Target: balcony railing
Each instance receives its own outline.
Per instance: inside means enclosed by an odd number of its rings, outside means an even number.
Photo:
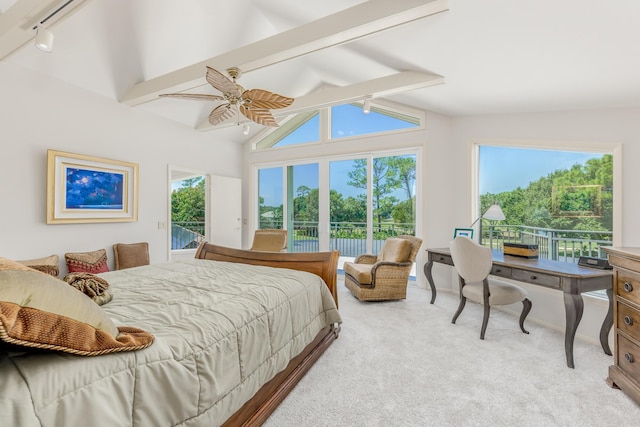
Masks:
[[[531,244],[538,244],[540,258],[577,263],[580,256],[606,258],[606,254],[602,248],[612,245],[612,232],[602,231],[562,230],[514,225],[484,225],[481,230],[483,245],[502,250],[504,242]],[[366,247],[367,228],[364,222],[330,222],[330,250],[340,250],[341,256],[354,257],[367,252]],[[172,222],[172,249],[195,248],[204,238],[205,222]],[[315,252],[319,251],[318,228],[317,222],[307,221],[294,221],[293,226],[293,246],[288,249],[292,252]],[[415,235],[415,225],[407,223],[373,223],[373,232],[372,253],[377,254],[380,250],[385,239],[399,235]],[[282,222],[277,220],[261,219],[260,228],[282,228]]]
[[[366,245],[367,228],[364,222],[330,222],[330,250],[336,250],[340,251],[341,256],[354,257],[367,252]],[[318,222],[306,221],[293,221],[293,247],[288,250],[292,252],[315,252],[319,250],[318,237]],[[387,238],[405,234],[410,235],[415,235],[415,224],[391,223],[374,223],[373,232],[372,253],[377,254],[380,250],[382,245]],[[282,221],[261,220],[260,228],[282,228]]]
[[[171,250],[190,249],[197,248],[201,242],[205,240],[205,222],[171,222]]]
[[[535,227],[504,225],[492,225],[482,227],[482,243],[495,249],[502,249],[505,242],[511,243],[538,244],[539,258],[575,263],[583,256],[606,258],[606,254],[602,248],[612,245],[613,232],[606,231],[561,230]]]

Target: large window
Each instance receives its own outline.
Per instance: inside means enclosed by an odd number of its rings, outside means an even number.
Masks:
[[[479,232],[482,244],[501,249],[503,242],[538,244],[540,258],[558,260],[576,263],[580,256],[607,257],[601,247],[612,245],[614,225],[614,176],[613,157],[612,152],[521,148],[502,146],[480,145],[478,151],[478,185],[479,203],[478,216],[496,202],[500,205],[506,217],[504,221],[481,220]]]

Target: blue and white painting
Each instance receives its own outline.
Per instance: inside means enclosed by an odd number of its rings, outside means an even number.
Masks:
[[[124,173],[120,172],[110,172],[88,169],[74,168],[68,167],[66,170],[66,200],[65,205],[66,209],[101,210],[123,210],[124,188]]]

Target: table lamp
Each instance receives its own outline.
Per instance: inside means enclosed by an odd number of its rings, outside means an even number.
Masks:
[[[490,220],[505,220],[505,216],[502,210],[498,204],[495,201],[494,204],[489,207],[486,211],[471,224],[469,228],[473,228],[474,225],[482,218]],[[480,243],[482,242],[481,229],[478,234]]]

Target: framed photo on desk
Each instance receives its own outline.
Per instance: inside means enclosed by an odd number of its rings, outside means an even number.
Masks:
[[[459,236],[466,237],[470,239],[473,239],[474,231],[474,229],[470,228],[455,228],[454,231],[454,235],[453,237],[455,238]]]

